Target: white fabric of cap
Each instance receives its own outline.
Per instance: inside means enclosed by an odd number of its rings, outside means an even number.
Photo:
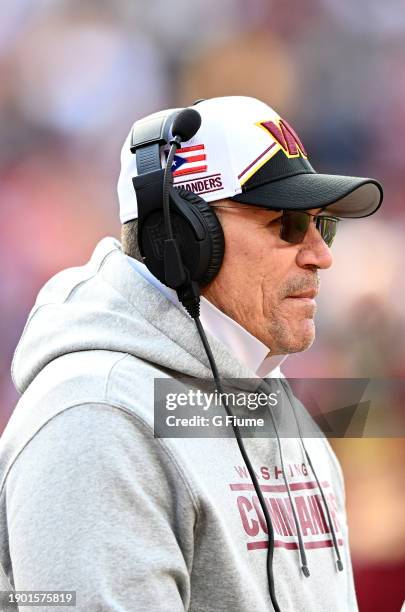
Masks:
[[[201,127],[192,139],[183,143],[177,155],[182,165],[174,176],[174,185],[193,191],[204,198],[208,202],[219,200],[241,193],[243,184],[265,163],[281,149],[279,142],[260,123],[270,121],[278,123],[281,117],[268,105],[254,98],[239,96],[213,98],[200,102],[194,107],[201,115]],[[136,156],[130,149],[132,127],[121,151],[121,170],[118,182],[118,191],[121,224],[138,217],[136,195],[131,179],[137,175]]]

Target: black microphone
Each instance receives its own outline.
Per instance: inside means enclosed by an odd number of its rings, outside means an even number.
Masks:
[[[170,144],[178,143],[190,140],[198,131],[201,125],[201,115],[194,109],[190,108],[186,108],[178,114],[173,124],[172,129],[173,139]]]
[[[172,126],[172,133],[173,137],[170,143],[171,147],[168,155],[163,182],[163,209],[166,238],[164,244],[164,257],[165,279],[167,285],[177,290],[189,280],[189,275],[182,262],[179,247],[177,241],[174,237],[170,214],[170,204],[169,193],[172,182],[172,173],[171,169],[176,150],[180,147],[181,142],[190,140],[197,132],[201,125],[201,115],[195,110],[187,107],[178,114]],[[192,292],[193,303],[197,300],[199,305],[198,296],[195,295],[195,287]],[[187,308],[182,299],[183,304]]]

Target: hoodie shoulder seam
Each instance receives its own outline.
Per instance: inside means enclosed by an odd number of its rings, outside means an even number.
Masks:
[[[108,402],[108,399],[109,385],[112,373],[115,367],[122,361],[131,355],[128,353],[124,353],[124,354],[117,358],[110,367],[110,368],[106,377],[106,379],[103,397],[104,401]]]
[[[82,285],[90,281],[97,276],[102,269],[108,258],[118,250],[114,249],[106,253],[100,262],[95,271],[95,272],[86,278],[80,281],[75,285],[71,289],[68,294],[65,298],[62,303],[65,303],[69,301],[76,290]]]

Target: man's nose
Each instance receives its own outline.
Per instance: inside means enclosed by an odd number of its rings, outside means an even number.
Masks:
[[[333,257],[330,249],[321,236],[314,223],[311,222],[307,231],[304,239],[300,246],[297,256],[297,264],[301,267],[310,265],[322,269],[327,269],[332,265]]]

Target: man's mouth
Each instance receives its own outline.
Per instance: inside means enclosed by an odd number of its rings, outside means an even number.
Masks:
[[[316,289],[311,289],[300,293],[288,296],[286,297],[290,298],[299,299],[303,299],[314,300],[318,293]]]

